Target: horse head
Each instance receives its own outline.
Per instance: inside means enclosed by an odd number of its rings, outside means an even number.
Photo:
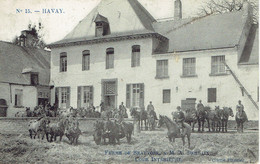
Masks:
[[[228,108],[229,112],[229,115],[232,117],[234,117],[234,115],[233,111],[231,107]]]
[[[159,117],[158,128],[159,128],[165,123],[164,118],[164,116],[159,115]]]

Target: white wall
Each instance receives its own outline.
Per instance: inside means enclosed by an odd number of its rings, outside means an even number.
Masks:
[[[242,97],[240,88],[231,75],[217,76],[209,76],[211,69],[211,56],[220,55],[224,55],[227,63],[235,73],[244,85],[247,90],[251,93],[254,100],[256,101],[258,81],[258,66],[237,66],[237,50],[233,49],[185,52],[174,54],[168,54],[152,55],[152,48],[153,46],[152,39],[141,39],[137,40],[128,40],[117,42],[113,42],[89,45],[85,45],[57,48],[52,48],[51,63],[51,79],[55,87],[71,86],[71,106],[77,107],[77,86],[93,85],[94,89],[94,106],[99,105],[101,98],[101,79],[109,79],[118,78],[118,90],[117,107],[121,101],[125,102],[126,98],[126,84],[133,83],[145,83],[144,101],[146,105],[152,100],[158,114],[170,115],[172,111],[176,110],[176,106],[181,105],[181,100],[188,98],[194,98],[201,99],[204,104],[213,107],[216,105],[232,107],[234,111],[238,100],[241,100],[250,119],[258,119],[258,112],[246,96]],[[182,59],[189,57],[196,57],[196,69],[197,77],[186,78],[182,78]],[[168,59],[169,71],[169,79],[155,79],[156,73],[156,60]],[[131,68],[131,49],[132,45],[141,45],[141,67]],[[108,47],[113,47],[115,51],[114,58],[115,58],[114,69],[105,70],[105,52]],[[82,50],[90,50],[91,62],[89,71],[82,71]],[[67,52],[68,60],[68,67],[67,72],[59,72],[59,57],[61,52]],[[217,88],[217,103],[207,103],[207,88]],[[162,89],[171,89],[171,103],[165,104],[162,103]],[[52,96],[52,104],[54,101],[54,96]]]

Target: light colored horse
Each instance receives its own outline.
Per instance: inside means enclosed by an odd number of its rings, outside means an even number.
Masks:
[[[188,141],[188,145],[190,149],[190,142],[191,132],[192,130],[190,125],[186,123],[184,123],[184,130],[183,135],[181,135],[180,128],[177,124],[178,123],[176,123],[171,120],[166,116],[161,116],[160,114],[159,119],[159,123],[158,127],[161,127],[162,124],[166,124],[166,126],[168,130],[167,134],[168,136],[169,141],[171,142],[175,142],[175,138],[182,138],[183,144],[184,147],[185,143],[185,136],[187,136]]]
[[[37,134],[39,139],[41,133],[42,136],[42,139],[44,139],[45,130],[46,128],[46,124],[48,123],[48,119],[46,117],[42,117],[37,120],[32,120],[30,121],[28,127],[29,125],[29,132],[31,139],[34,138],[34,140]]]

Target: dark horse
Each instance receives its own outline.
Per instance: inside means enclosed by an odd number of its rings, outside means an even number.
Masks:
[[[194,127],[198,120],[197,119],[197,114],[196,109],[186,109],[184,114],[185,116],[185,122],[189,124],[191,126],[192,123],[192,131],[194,131]]]
[[[143,120],[145,125],[145,130],[147,130],[147,122],[148,116],[147,111],[143,110],[139,111],[137,111],[137,108],[131,108],[130,113],[131,113],[131,117],[132,116],[138,120],[140,128],[142,129],[143,125]]]
[[[220,106],[216,106],[215,109],[216,110],[211,110],[211,108],[209,107],[204,107],[205,110],[207,114],[206,117],[206,119],[208,123],[208,128],[210,132],[212,129],[213,133],[215,131],[220,131],[221,127],[221,116],[222,110],[218,107]]]
[[[243,132],[243,122],[244,124],[247,120],[248,121],[247,115],[246,114],[244,110],[238,110],[236,114],[235,118],[237,125],[237,132]]]
[[[207,117],[207,115],[206,111],[204,107],[201,107],[197,109],[197,115],[198,125],[198,129],[199,133],[201,130],[204,131],[204,124]]]
[[[184,129],[183,135],[182,136],[180,132],[180,128],[176,123],[171,120],[166,116],[163,116],[159,115],[159,123],[158,127],[162,127],[160,126],[165,123],[168,130],[167,134],[168,136],[169,141],[171,142],[175,142],[175,138],[182,138],[183,144],[184,147],[185,143],[185,136],[187,136],[188,141],[188,145],[190,149],[190,142],[191,130],[191,126],[190,126],[186,123],[184,123],[185,128]]]
[[[229,116],[234,117],[234,116],[232,108],[224,107],[223,106],[223,110],[221,112],[221,121],[222,125],[221,123],[222,128],[222,132],[225,132],[223,131],[227,132],[227,125],[229,117]]]
[[[131,141],[131,136],[134,128],[132,123],[121,122],[123,123],[121,125],[115,122],[109,120],[104,122],[102,121],[97,121],[94,125],[95,130],[93,135],[95,143],[98,145],[102,142],[101,141],[102,137],[105,145],[106,144],[106,140],[104,139],[108,138],[110,144],[116,144],[116,140],[119,145],[120,143],[120,139],[126,137],[128,143],[132,142]]]

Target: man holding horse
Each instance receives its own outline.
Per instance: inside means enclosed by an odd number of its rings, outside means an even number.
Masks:
[[[175,119],[176,123],[177,123],[181,130],[181,135],[184,135],[184,127],[185,129],[184,124],[185,116],[183,112],[181,111],[181,107],[179,106],[177,106],[177,117]]]
[[[158,119],[154,110],[154,107],[151,100],[150,103],[147,107],[147,113],[150,114],[150,113],[154,115],[155,119],[158,120]]]

